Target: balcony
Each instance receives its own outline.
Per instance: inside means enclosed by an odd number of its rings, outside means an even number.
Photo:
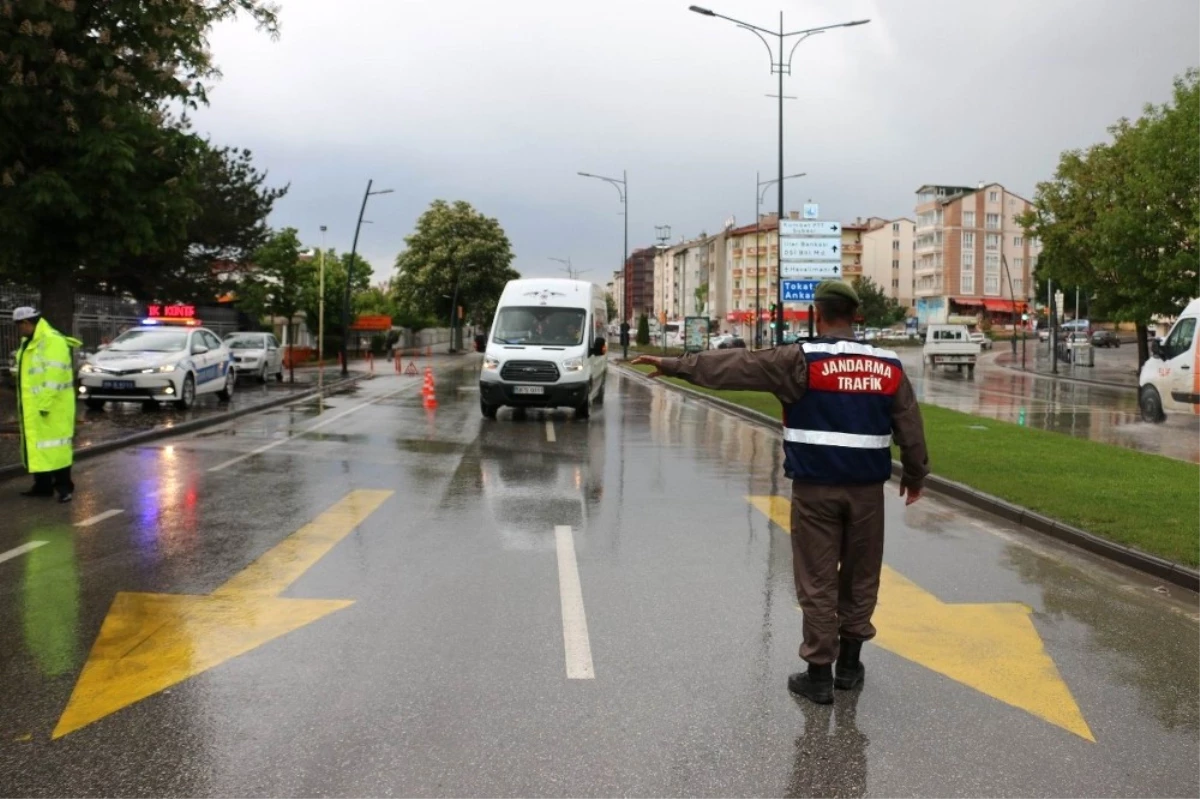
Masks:
[[[845,243],[843,246],[843,254],[860,255],[863,253],[863,245],[860,243]]]
[[[739,298],[743,296],[743,289],[732,289],[732,297]]]
[[[744,248],[734,248],[732,251],[732,258],[739,258],[743,257],[744,253]]]
[[[849,276],[862,275],[862,264],[843,264],[842,269],[844,275]]]
[[[743,269],[739,268],[732,269],[731,275],[734,279],[743,277]]]

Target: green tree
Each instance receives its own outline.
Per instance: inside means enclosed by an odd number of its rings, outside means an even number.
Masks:
[[[1041,239],[1043,250],[1039,260],[1039,274],[1063,286],[1080,286],[1092,301],[1088,307],[1106,318],[1137,323],[1140,364],[1149,357],[1145,326],[1154,315],[1175,315],[1196,292],[1200,241],[1200,131],[1200,72],[1194,69],[1175,80],[1172,103],[1145,106],[1143,116],[1134,122],[1122,119],[1109,129],[1112,141],[1063,153],[1053,179],[1038,184],[1033,209],[1020,219],[1029,234]]]
[[[11,277],[36,283],[41,290],[43,311],[57,325],[70,330],[77,283],[82,276],[101,283],[125,256],[171,249],[196,211],[191,192],[197,180],[197,138],[187,132],[186,112],[207,103],[207,82],[217,76],[206,36],[213,26],[244,11],[272,34],[276,33],[276,8],[260,0],[116,0],[80,3],[69,0],[5,0],[0,6],[0,238],[5,244],[5,267]],[[174,116],[167,109],[182,110],[184,116]]]
[[[312,290],[315,275],[311,263],[301,258],[301,246],[296,228],[287,228],[272,235],[253,255],[255,270],[246,278],[242,287],[243,297],[239,304],[248,312],[282,318],[288,325],[288,345],[291,382],[294,382],[294,359],[292,355],[295,338],[296,320]]]
[[[706,311],[709,292],[709,285],[706,283],[697,287],[694,291],[694,300],[695,314],[700,315]]]
[[[520,276],[511,266],[513,255],[509,241],[497,220],[482,215],[468,203],[436,200],[417,222],[416,230],[405,239],[407,248],[396,257],[397,275],[393,282],[397,302],[406,312],[448,321],[451,317],[452,298],[457,287],[458,304],[464,308],[466,318],[474,324],[489,323],[505,283]]]
[[[647,315],[643,314],[638,319],[635,343],[640,346],[648,346],[650,342],[650,334],[649,321]]]
[[[347,275],[347,267],[350,262],[350,253],[338,254],[334,248],[328,248],[325,253],[325,314],[326,330],[336,330],[341,333]],[[309,326],[315,330],[320,308],[319,273],[321,260],[320,251],[314,250],[307,266],[311,271],[311,282],[303,300],[302,308],[308,320],[313,320]],[[356,298],[370,288],[372,268],[360,255],[355,254],[351,295],[351,314],[356,309]],[[340,351],[340,335],[326,333],[323,350],[327,353]]]
[[[606,292],[605,299],[607,314],[607,316],[610,322],[617,320],[618,312],[618,306],[611,292]]]
[[[860,299],[860,305],[859,312],[862,316],[867,327],[887,328],[901,321],[906,317],[906,311],[897,300],[885,294],[881,288],[869,277],[864,277],[856,284],[856,290]]]

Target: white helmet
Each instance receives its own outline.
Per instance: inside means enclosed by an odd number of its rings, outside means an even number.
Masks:
[[[12,314],[12,319],[14,323],[39,318],[40,314],[35,308],[27,306],[15,308]]]

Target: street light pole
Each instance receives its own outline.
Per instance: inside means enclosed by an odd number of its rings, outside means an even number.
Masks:
[[[373,179],[369,179],[364,195],[355,229],[350,257],[347,267],[347,273],[342,315],[341,374],[344,377],[348,376],[348,341],[350,333],[350,302],[357,243],[367,203],[370,196],[392,193],[392,189],[372,191]]]
[[[627,179],[627,170],[623,170],[621,180],[584,172],[576,172],[580,176],[601,180],[611,184],[618,189],[620,201],[623,207],[624,229],[622,267],[621,272],[625,273],[628,260],[628,224]]]
[[[319,309],[318,332],[318,385],[319,391],[323,391],[323,382],[324,368],[323,357],[325,302],[325,268],[326,232],[328,228],[324,225],[320,225],[321,237],[321,250],[319,260]]]
[[[665,311],[666,301],[666,267],[665,256],[666,246],[671,234],[671,228],[668,224],[660,226],[655,226],[657,243],[656,248],[657,256],[656,261],[662,258],[662,277],[660,281],[662,307],[659,312],[658,325],[660,329],[660,344],[665,355],[666,348],[665,327],[666,315]]]
[[[755,308],[755,348],[761,346],[761,305],[760,296],[761,282],[759,274],[760,268],[760,244],[759,239],[761,235],[761,206],[766,189],[778,182],[778,178],[764,181],[759,178],[760,173],[756,172],[756,236],[755,243],[756,257]],[[803,177],[807,173],[798,173],[784,177],[784,180]],[[779,267],[778,246],[777,247],[777,272]]]
[[[773,31],[720,14],[709,9],[693,5],[688,9],[704,16],[720,18],[733,23],[757,36],[767,48],[771,59],[772,74],[779,73],[778,110],[778,215],[781,223],[784,216],[784,127],[783,123],[784,75],[791,74],[792,57],[800,42],[809,37],[833,29],[866,24],[870,20],[859,20],[785,33],[782,10],[780,14],[779,32]],[[782,261],[780,257],[777,261],[776,289],[777,307],[775,338],[777,346],[782,345],[783,335],[783,320]],[[765,36],[777,36],[779,41],[779,61],[775,62],[775,54]],[[785,60],[783,52],[786,39],[793,36],[799,36]]]

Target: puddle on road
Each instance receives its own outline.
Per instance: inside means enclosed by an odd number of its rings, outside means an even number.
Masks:
[[[466,449],[465,445],[453,442],[436,440],[416,439],[397,439],[396,443],[399,449],[422,454],[458,455]]]

